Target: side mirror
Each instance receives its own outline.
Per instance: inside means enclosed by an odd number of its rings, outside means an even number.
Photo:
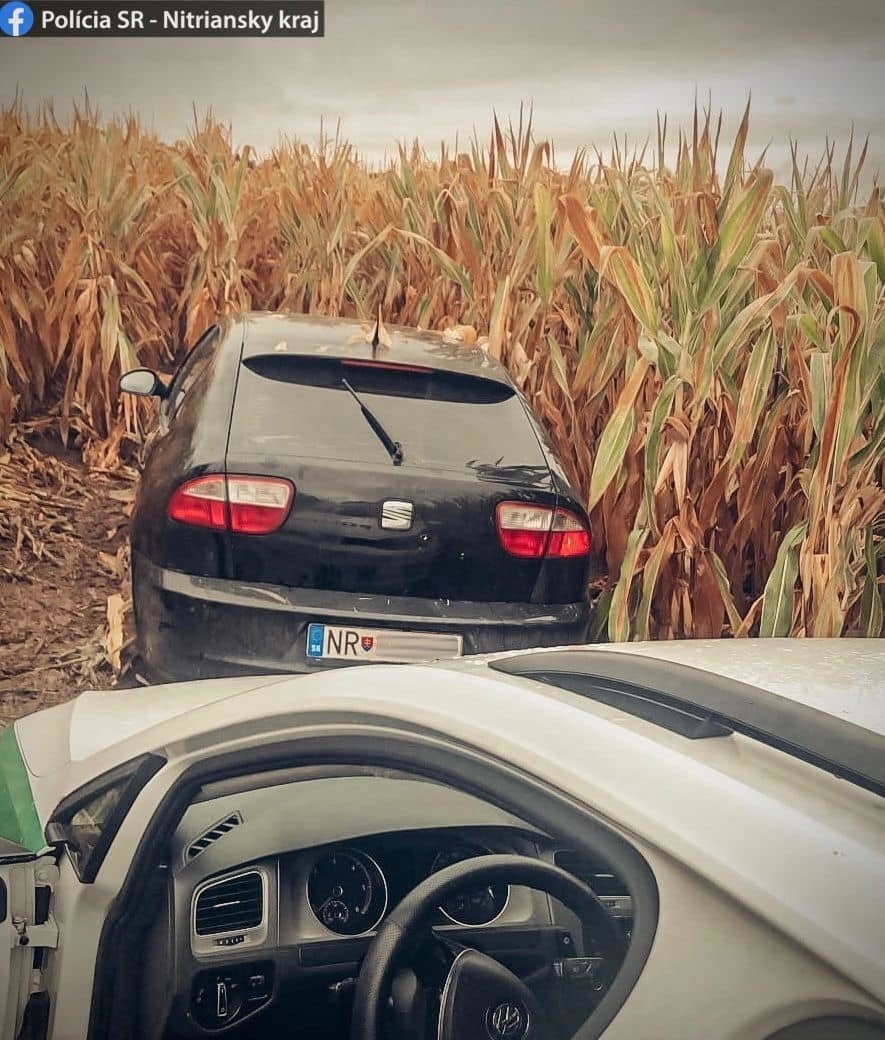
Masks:
[[[139,368],[125,373],[120,380],[119,387],[121,392],[140,396],[164,398],[167,396],[167,388],[153,371],[143,368]]]

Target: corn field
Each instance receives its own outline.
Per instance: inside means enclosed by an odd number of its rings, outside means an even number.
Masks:
[[[567,170],[555,170],[550,144],[534,141],[530,119],[503,130],[495,119],[489,140],[431,158],[416,144],[374,172],[341,140],[283,144],[266,159],[235,153],[227,130],[208,117],[184,141],[166,145],[132,119],[103,122],[87,107],[62,126],[49,109],[30,116],[17,105],[0,111],[0,440],[21,420],[48,415],[91,466],[113,467],[139,443],[152,408],[117,395],[119,374],[142,364],[168,373],[215,315],[255,308],[369,317],[381,306],[386,322],[434,329],[468,326],[507,367],[545,424],[586,500],[608,574],[597,612],[597,636],[616,640],[715,636],[882,636],[885,545],[885,203],[878,187],[866,201],[857,192],[865,156],[827,154],[816,168],[800,164],[795,149],[791,183],[778,184],[763,162],[747,158],[748,109],[725,162],[719,164],[721,120],[697,111],[670,164],[666,120],[648,151],[579,154]]]

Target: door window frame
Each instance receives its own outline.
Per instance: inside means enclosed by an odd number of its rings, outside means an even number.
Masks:
[[[167,422],[172,423],[193,384],[203,374],[219,348],[222,338],[222,327],[218,324],[213,324],[203,333],[183,360],[169,385],[166,396],[162,403],[162,413]]]
[[[185,812],[207,782],[311,765],[362,765],[401,770],[442,783],[483,800],[550,834],[569,835],[569,845],[578,851],[602,857],[625,882],[632,898],[634,916],[631,943],[618,975],[586,1025],[575,1034],[575,1040],[596,1040],[610,1025],[639,980],[652,947],[657,928],[659,899],[656,879],[644,855],[589,808],[552,785],[482,751],[423,733],[374,726],[332,727],[325,733],[309,733],[268,743],[264,727],[249,726],[256,743],[245,749],[212,752],[212,737],[188,742],[185,751],[195,757],[190,764],[175,761],[170,749],[170,766],[178,765],[176,775],[142,833],[125,878],[105,920],[98,947],[87,1040],[108,1040],[113,1023],[113,1000],[121,981],[115,977],[118,948],[127,942],[127,919],[137,914],[140,892],[146,891],[151,877],[162,865],[169,842]],[[235,738],[229,730],[224,740]]]

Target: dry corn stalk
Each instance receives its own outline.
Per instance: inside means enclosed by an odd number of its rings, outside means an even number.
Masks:
[[[549,145],[534,142],[529,123],[502,130],[496,119],[488,146],[430,160],[416,143],[382,172],[369,172],[345,143],[285,144],[263,162],[233,153],[227,133],[209,119],[185,142],[166,146],[130,120],[101,127],[88,109],[61,128],[49,112],[30,119],[15,107],[0,111],[0,434],[14,420],[56,410],[62,434],[75,430],[92,444],[90,459],[108,467],[143,431],[149,412],[117,394],[117,376],[137,363],[169,369],[214,314],[251,307],[358,316],[381,344],[386,323],[429,327],[466,346],[475,341],[511,369],[586,496],[611,581],[601,601],[600,633],[616,639],[734,634],[882,634],[885,418],[885,210],[880,189],[862,206],[854,202],[864,156],[853,162],[851,142],[841,173],[828,160],[809,174],[795,159],[792,185],[776,185],[765,167],[745,160],[749,113],[744,114],[722,179],[716,172],[721,123],[696,118],[691,140],[680,136],[675,166],[665,165],[665,123],[652,170],[643,155],[579,156],[565,173],[551,170]]]

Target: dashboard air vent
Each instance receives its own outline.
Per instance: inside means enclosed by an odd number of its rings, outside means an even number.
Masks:
[[[189,845],[186,851],[185,858],[186,862],[190,862],[226,833],[242,823],[242,818],[239,813],[235,813],[220,821]]]
[[[594,861],[588,856],[582,853],[570,850],[558,850],[554,856],[554,864],[578,878],[594,890],[597,896],[628,896],[629,894],[625,885],[602,864]]]
[[[264,908],[264,882],[261,874],[253,871],[214,883],[202,889],[197,898],[195,909],[195,932],[200,936],[252,929],[260,926],[263,920]]]

